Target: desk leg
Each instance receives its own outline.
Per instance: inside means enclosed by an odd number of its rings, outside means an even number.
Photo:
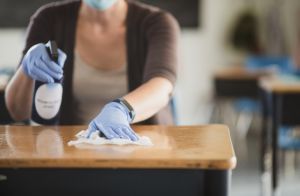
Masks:
[[[204,195],[213,196],[226,196],[230,195],[231,177],[231,170],[206,170],[204,180],[205,178],[204,185]]]
[[[266,168],[265,167],[265,159],[267,148],[267,147],[268,141],[267,143],[268,138],[267,134],[268,130],[268,125],[267,127],[268,121],[267,122],[268,116],[268,99],[269,94],[263,90],[261,88],[260,91],[260,95],[262,114],[262,119],[261,132],[260,145],[261,143],[260,160],[260,164],[261,172],[264,173]]]
[[[278,165],[278,133],[280,122],[280,118],[279,118],[281,110],[281,103],[280,96],[277,94],[273,94],[272,99],[272,185],[273,195],[277,189],[278,185],[279,176]]]

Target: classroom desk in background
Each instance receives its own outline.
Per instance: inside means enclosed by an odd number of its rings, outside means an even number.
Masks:
[[[214,75],[213,79],[214,83],[214,106],[210,120],[211,123],[225,122],[238,129],[241,137],[245,137],[249,128],[253,117],[249,116],[249,109],[254,112],[258,105],[257,102],[259,97],[259,93],[258,82],[260,77],[267,75],[272,74],[272,72],[263,70],[254,71],[250,71],[244,66],[230,66],[217,71]],[[242,111],[247,111],[247,122],[240,122],[245,118],[241,118],[240,115],[243,115]],[[237,115],[237,119],[232,120],[236,116],[231,116],[233,110]],[[241,127],[240,124],[244,124],[246,126]],[[235,122],[235,125],[230,123]],[[229,107],[227,107],[229,103]]]
[[[266,152],[268,143],[271,143],[272,161],[272,168],[271,172],[272,176],[272,185],[273,191],[277,190],[279,178],[278,177],[279,173],[278,158],[278,132],[280,125],[294,126],[300,124],[300,117],[299,113],[300,103],[300,81],[294,80],[286,80],[285,78],[277,76],[271,77],[261,77],[259,84],[261,91],[262,109],[263,123],[262,127],[261,160],[261,166],[264,173],[265,168],[264,163],[264,159]],[[269,129],[267,125],[268,117],[270,117],[271,121],[271,128]],[[268,138],[271,138],[271,141],[268,141]],[[271,133],[267,132],[271,129]]]
[[[138,134],[150,137],[154,145],[150,147],[132,146],[112,146],[104,145],[91,149],[87,146],[76,147],[68,146],[67,142],[73,139],[75,134],[86,127],[82,126],[33,127],[29,126],[0,126],[0,195],[70,195],[74,196],[81,195],[92,195],[96,194],[110,196],[114,195],[163,196],[170,195],[175,196],[228,195],[231,178],[231,171],[236,165],[236,159],[230,137],[229,129],[223,125],[205,125],[203,126],[132,126]]]
[[[218,71],[214,74],[214,79],[215,93],[216,97],[221,98],[242,98],[240,97],[257,98],[258,96],[258,81],[260,77],[270,74],[270,72],[264,71],[251,71],[247,70],[244,66],[231,66],[225,68]]]

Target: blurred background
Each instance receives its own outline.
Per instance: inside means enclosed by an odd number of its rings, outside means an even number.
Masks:
[[[142,0],[148,3],[159,6],[172,12],[179,21],[181,26],[179,53],[180,64],[177,85],[174,95],[178,125],[189,125],[213,123],[226,123],[230,128],[238,160],[238,167],[233,172],[232,195],[265,195],[269,194],[267,187],[271,185],[269,178],[262,174],[259,168],[259,157],[260,151],[259,146],[261,127],[261,122],[259,104],[251,95],[249,99],[231,97],[219,99],[217,90],[222,90],[222,86],[217,87],[217,78],[222,70],[238,66],[246,69],[255,67],[256,57],[270,57],[272,62],[267,64],[273,64],[273,57],[283,63],[287,70],[297,70],[297,57],[300,58],[299,45],[300,25],[298,21],[300,14],[300,0],[165,0]],[[30,17],[37,8],[52,0],[0,0],[0,86],[3,90],[5,85],[18,64],[24,44],[26,29]],[[300,180],[297,151],[293,151],[292,167],[285,166],[281,168],[280,191],[282,195],[299,195],[300,189],[299,184]],[[0,121],[3,125],[9,121],[9,117],[5,116],[2,90]],[[278,67],[273,68],[277,71]]]

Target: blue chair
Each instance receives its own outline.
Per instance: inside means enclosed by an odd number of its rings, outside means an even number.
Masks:
[[[246,58],[245,63],[246,69],[250,71],[262,71],[270,69],[272,69],[276,70],[281,73],[289,73],[293,72],[290,58],[286,56],[257,56],[253,55]],[[242,98],[237,100],[234,102],[234,108],[239,114],[238,119],[236,124],[236,128],[240,131],[242,136],[246,136],[252,122],[254,115],[255,112],[260,111],[260,107],[259,103],[256,99],[246,98]]]
[[[247,57],[245,62],[246,68],[247,69],[250,71],[257,71],[275,68],[277,70],[280,72],[285,72],[290,69],[291,61],[289,57],[287,56],[250,56],[248,57]]]
[[[178,118],[177,107],[176,98],[174,97],[173,96],[170,100],[170,102],[171,110],[175,126],[176,125],[178,125]]]
[[[295,137],[293,134],[293,127],[281,126],[283,127],[280,127],[279,131],[278,144],[281,149],[288,150],[300,150],[300,137]]]
[[[282,149],[284,172],[287,175],[294,175],[296,167],[296,151],[299,151],[300,149],[300,137],[294,135],[294,131],[295,131],[293,127],[283,126],[282,125],[279,129],[278,140],[278,144],[280,149]]]

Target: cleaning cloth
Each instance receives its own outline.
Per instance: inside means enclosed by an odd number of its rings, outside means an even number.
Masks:
[[[99,136],[100,131],[96,131],[91,134],[89,138],[87,138],[88,130],[83,130],[76,134],[76,140],[69,141],[68,144],[70,146],[74,146],[79,144],[83,144],[102,145],[108,145],[106,144],[115,145],[133,145],[148,146],[152,146],[153,144],[150,138],[146,136],[138,136],[139,139],[136,141],[132,141],[128,139],[121,139],[119,138],[109,139],[102,137]]]

